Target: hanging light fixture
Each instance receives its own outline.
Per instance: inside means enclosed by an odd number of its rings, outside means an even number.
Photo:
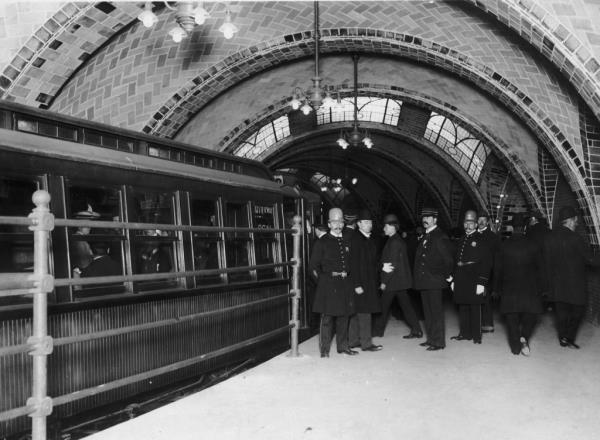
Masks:
[[[335,104],[335,100],[331,97],[330,93],[325,91],[321,84],[321,79],[319,76],[319,42],[320,38],[319,25],[319,8],[318,1],[314,0],[314,30],[315,52],[315,75],[312,79],[313,85],[308,90],[304,91],[298,87],[295,87],[290,104],[295,111],[300,108],[304,115],[309,115],[311,111],[317,109],[322,105],[328,108]]]
[[[178,26],[172,27],[168,33],[175,42],[180,42],[186,37],[192,33],[196,25],[203,25],[207,19],[211,17],[210,13],[202,6],[202,2],[188,1],[175,2],[175,6],[171,6],[168,1],[164,1],[164,5],[169,9],[175,11],[175,20]],[[153,6],[153,2],[145,2],[144,9],[137,17],[145,27],[150,28],[159,20],[152,10]],[[239,30],[233,23],[231,17],[231,13],[228,7],[226,7],[225,16],[225,21],[218,30],[223,33],[225,39],[231,39]]]
[[[363,145],[368,149],[371,149],[374,145],[372,140],[369,136],[367,131],[362,132],[359,130],[358,115],[359,110],[357,101],[358,95],[358,64],[359,56],[355,53],[352,57],[354,65],[354,94],[353,111],[354,113],[353,126],[350,132],[341,131],[340,136],[336,142],[342,149],[346,150],[349,146],[356,147]]]

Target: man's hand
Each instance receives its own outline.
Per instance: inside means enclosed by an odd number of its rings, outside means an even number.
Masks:
[[[476,295],[480,295],[484,294],[485,288],[483,285],[477,284],[476,287]]]
[[[356,287],[355,286],[355,290],[356,294],[360,295],[364,293],[364,291],[362,287],[360,286]]]
[[[386,284],[385,283],[381,283],[379,289],[380,287],[380,290],[384,291],[386,287]]]
[[[382,270],[387,273],[390,273],[394,271],[394,266],[389,262],[385,263],[383,263],[383,267]]]
[[[454,282],[451,282],[450,287],[450,288],[452,291],[453,293],[454,291]]]

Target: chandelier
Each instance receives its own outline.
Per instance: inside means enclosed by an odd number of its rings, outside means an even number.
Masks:
[[[318,0],[314,1],[314,29],[315,51],[315,75],[312,79],[313,84],[312,87],[305,91],[298,87],[294,89],[290,103],[291,107],[295,110],[300,109],[304,115],[308,115],[313,109],[315,110],[322,106],[325,108],[329,108],[333,106],[335,102],[328,92],[324,91],[321,85],[321,79],[319,76],[319,41],[320,37],[319,26],[319,11]]]
[[[171,6],[166,0],[164,3],[167,8],[171,10],[176,11],[175,18],[177,25],[170,29],[168,33],[175,43],[179,43],[184,38],[191,34],[195,26],[204,24],[207,18],[210,18],[210,13],[198,2],[185,1],[175,2],[175,6]],[[145,27],[150,28],[159,20],[152,10],[153,6],[153,2],[146,2],[143,10],[137,17]],[[239,29],[232,23],[230,10],[226,6],[225,17],[225,22],[220,26],[219,31],[222,32],[226,39],[231,39]]]
[[[350,132],[341,131],[340,136],[336,142],[344,150],[350,146],[357,147],[363,144],[367,149],[371,149],[374,145],[372,140],[369,136],[367,131],[362,132],[359,130],[358,115],[359,110],[357,101],[358,99],[358,82],[357,78],[358,74],[358,64],[359,56],[356,54],[352,56],[354,67],[354,94],[353,113],[354,111],[353,127]]]

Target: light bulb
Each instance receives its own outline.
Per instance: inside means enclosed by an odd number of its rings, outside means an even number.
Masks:
[[[187,32],[178,25],[171,29],[168,34],[172,37],[172,40],[176,43],[177,43],[181,42],[183,38],[187,36]]]
[[[301,105],[301,101],[299,100],[297,95],[294,95],[290,103],[293,110],[297,110],[299,109]]]
[[[208,11],[201,6],[198,6],[194,11],[194,18],[195,22],[197,25],[201,25],[205,23],[206,19],[210,17],[210,15]]]
[[[352,185],[356,185],[358,181],[358,178],[354,177],[353,179],[352,177]]]
[[[143,24],[147,28],[152,27],[158,20],[157,16],[152,12],[152,2],[146,2],[144,7],[144,11],[141,12],[137,17]]]
[[[321,186],[321,191],[324,192],[328,191],[327,190],[327,187],[323,186],[322,188]]]
[[[234,34],[238,32],[239,29],[231,22],[231,14],[229,10],[227,10],[226,13],[225,21],[221,27],[220,26],[219,31],[223,33],[224,37],[227,39],[231,39],[234,35]]]
[[[312,108],[306,101],[303,106],[301,108],[302,113],[306,116],[309,115],[312,110]]]

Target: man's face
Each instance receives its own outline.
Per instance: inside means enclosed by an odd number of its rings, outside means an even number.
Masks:
[[[488,218],[486,217],[479,217],[477,221],[478,230],[479,229],[484,229],[488,226],[489,222]]]
[[[424,228],[427,229],[437,224],[437,218],[433,216],[423,216],[422,219],[422,223]]]
[[[465,220],[463,224],[464,229],[467,234],[474,232],[477,227],[477,223],[473,220]]]
[[[371,233],[373,226],[372,220],[361,220],[357,222],[357,223],[359,230],[364,233],[367,234]]]
[[[396,230],[395,226],[389,224],[385,224],[383,228],[384,233],[386,236],[390,236],[394,234],[396,231]]]
[[[329,228],[332,233],[339,234],[342,232],[344,225],[344,221],[341,219],[334,218],[329,220],[328,223]]]

